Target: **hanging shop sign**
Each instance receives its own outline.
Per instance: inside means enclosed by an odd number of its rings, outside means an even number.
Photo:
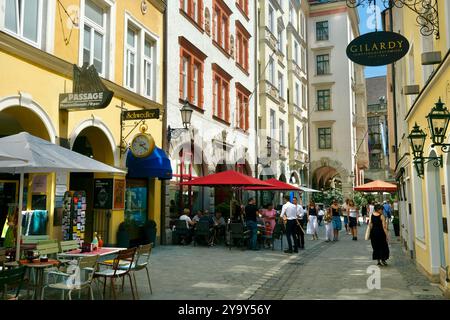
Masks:
[[[141,110],[123,111],[122,114],[122,118],[124,121],[129,120],[136,120],[155,119],[159,119],[160,115],[160,110],[158,109],[148,109],[146,110]]]
[[[106,108],[109,105],[114,93],[106,88],[93,65],[89,66],[86,62],[81,69],[76,65],[73,66],[73,93],[64,93],[59,95],[59,107],[61,110],[74,111],[100,109]]]
[[[368,33],[356,38],[347,46],[346,52],[349,59],[358,64],[368,66],[378,66],[391,64],[406,55],[409,49],[409,43],[407,39],[401,35],[397,33],[385,31],[380,31]]]

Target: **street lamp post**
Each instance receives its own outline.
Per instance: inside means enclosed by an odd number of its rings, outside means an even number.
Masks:
[[[189,101],[185,100],[183,106],[180,110],[183,126],[182,128],[171,128],[169,124],[167,131],[167,138],[169,145],[170,143],[172,138],[178,138],[181,133],[188,130],[189,127],[191,123],[191,119],[193,111],[193,109],[190,104]]]

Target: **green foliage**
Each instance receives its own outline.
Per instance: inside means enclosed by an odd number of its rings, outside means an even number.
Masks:
[[[322,203],[327,207],[331,205],[332,201],[336,199],[339,203],[342,203],[344,199],[343,200],[343,195],[341,190],[339,189],[332,189],[319,193],[313,193],[312,199],[317,203]]]
[[[230,203],[228,202],[223,202],[216,206],[215,207],[215,212],[221,212],[223,217],[225,218],[229,217],[230,211]]]
[[[354,200],[356,206],[359,207],[364,206],[369,204],[369,202],[374,201],[376,200],[375,196],[371,194],[367,194],[358,192],[355,192],[353,196],[353,200]]]

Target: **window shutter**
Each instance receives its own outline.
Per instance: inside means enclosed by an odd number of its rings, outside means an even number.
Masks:
[[[188,98],[190,102],[193,102],[194,98],[194,69],[195,61],[193,57],[191,55],[191,57],[188,70],[189,70],[188,79],[188,84],[189,82],[188,89]]]
[[[181,99],[185,98],[183,96],[183,51],[180,47],[180,54],[179,77],[179,95],[180,99]]]
[[[247,98],[244,99],[245,103],[245,116],[246,120],[245,125],[245,130],[246,132],[249,128],[249,122],[250,124],[249,117],[249,99]]]
[[[216,99],[217,95],[215,81],[215,74],[213,73],[212,81],[213,91],[213,104],[212,102],[213,108],[213,115],[216,115],[217,106],[216,103]]]
[[[204,9],[203,4],[203,0],[199,0],[199,5],[198,3],[199,8],[199,12],[198,15],[199,19],[198,22],[201,28],[203,29],[203,13]]]
[[[203,108],[204,100],[204,84],[203,75],[204,77],[203,70],[203,63],[200,64],[199,77],[199,87],[200,92],[198,93],[199,95],[199,107],[202,108]]]
[[[230,121],[229,102],[229,85],[230,84],[226,83],[225,92],[225,118],[228,123]]]

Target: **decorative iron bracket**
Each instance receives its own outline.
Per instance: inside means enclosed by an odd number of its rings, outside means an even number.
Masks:
[[[432,149],[434,147],[440,147],[442,152],[447,153],[449,153],[450,151],[450,144],[433,144],[431,145]]]
[[[423,36],[429,36],[434,34],[437,40],[440,36],[439,29],[438,0],[377,0],[382,2],[385,8],[391,8],[395,7],[400,8],[404,6],[408,8],[417,14],[416,21],[420,27],[420,31]],[[376,0],[346,0],[347,6],[353,8],[360,6],[376,4]]]
[[[439,168],[437,167],[443,168],[443,156],[441,155],[437,157],[421,157],[423,158],[420,158],[424,160],[424,164],[429,163],[427,162],[432,162],[432,164],[433,166]]]

